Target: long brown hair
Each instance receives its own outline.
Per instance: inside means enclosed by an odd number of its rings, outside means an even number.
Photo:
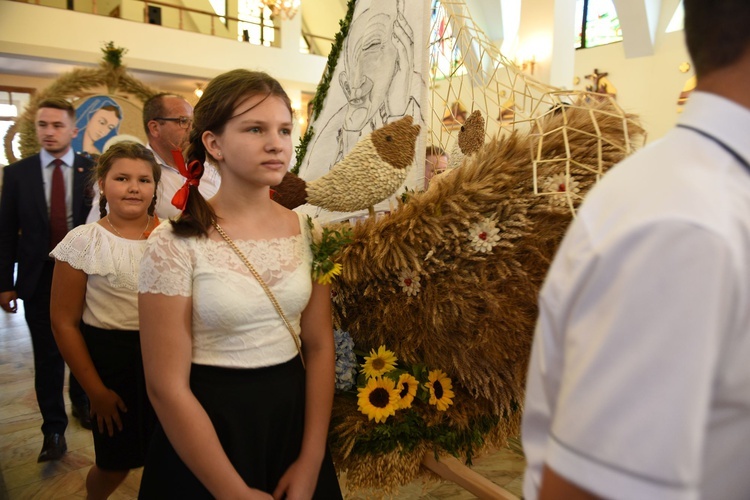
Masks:
[[[259,94],[278,97],[283,100],[292,114],[291,101],[278,81],[263,72],[235,69],[213,78],[206,87],[202,96],[194,108],[193,120],[186,152],[186,162],[197,161],[203,163],[207,160],[216,166],[217,161],[207,152],[203,143],[203,133],[209,131],[221,136],[227,123],[233,116],[237,105],[246,99]],[[202,196],[196,186],[189,186],[190,191],[185,209],[178,219],[171,221],[174,232],[181,236],[206,236],[216,216],[212,208]]]

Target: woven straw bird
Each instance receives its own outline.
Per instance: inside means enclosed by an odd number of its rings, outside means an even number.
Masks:
[[[459,131],[456,145],[451,151],[449,157],[448,170],[454,169],[460,167],[466,158],[479,150],[484,145],[485,137],[485,121],[480,110],[475,110],[466,120]]]
[[[413,117],[408,116],[386,125],[364,137],[325,175],[311,182],[307,182],[288,172],[281,184],[274,189],[273,199],[288,208],[292,209],[305,203],[311,204],[331,211],[352,212],[369,208],[393,195],[404,182],[409,168],[414,163],[415,145],[420,129],[419,125],[413,125]]]

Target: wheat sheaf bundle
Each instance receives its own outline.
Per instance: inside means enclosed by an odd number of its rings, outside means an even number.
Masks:
[[[503,444],[506,438],[518,434],[526,371],[537,312],[537,295],[555,251],[583,195],[606,170],[629,154],[644,132],[635,121],[610,103],[555,108],[535,121],[526,135],[516,132],[485,144],[459,168],[439,177],[426,192],[415,195],[387,217],[357,224],[353,229],[353,242],[342,251],[343,276],[334,286],[334,318],[336,325],[350,333],[358,349],[365,351],[384,344],[408,364],[421,364],[445,371],[454,383],[455,403],[437,417],[424,416],[426,422],[468,432],[481,419],[495,416],[498,423],[482,442],[487,445]],[[373,461],[393,459],[389,454],[364,457],[356,455],[356,443],[374,425],[350,403],[342,405],[338,397],[333,416],[333,454],[351,487],[374,487],[365,471],[379,468]],[[476,227],[492,223],[498,230],[490,251],[478,251]],[[416,467],[400,466],[399,485],[414,479]],[[562,178],[571,189],[545,192],[542,186],[558,184]],[[404,275],[420,285],[405,293]],[[439,445],[430,442],[428,449],[439,452]]]

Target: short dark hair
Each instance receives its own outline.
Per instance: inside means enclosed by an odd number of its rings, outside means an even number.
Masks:
[[[150,136],[149,132],[148,123],[158,117],[162,117],[165,115],[166,111],[164,104],[164,97],[174,97],[184,99],[182,96],[170,93],[159,93],[146,100],[143,107],[142,115],[144,130],[148,138]]]
[[[736,62],[750,46],[750,0],[684,0],[684,27],[686,44],[698,78],[718,69],[728,66]]]
[[[47,98],[39,102],[38,109],[47,108],[51,108],[66,111],[69,116],[74,123],[75,121],[75,109],[71,103],[65,99],[61,98]]]

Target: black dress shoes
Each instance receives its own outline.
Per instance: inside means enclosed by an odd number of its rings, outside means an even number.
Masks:
[[[78,419],[82,427],[91,431],[92,427],[92,420],[90,414],[90,407],[88,402],[80,404],[72,404],[72,416]]]
[[[38,457],[38,462],[43,462],[60,459],[67,451],[67,447],[66,440],[63,434],[53,433],[45,435],[42,449]]]

